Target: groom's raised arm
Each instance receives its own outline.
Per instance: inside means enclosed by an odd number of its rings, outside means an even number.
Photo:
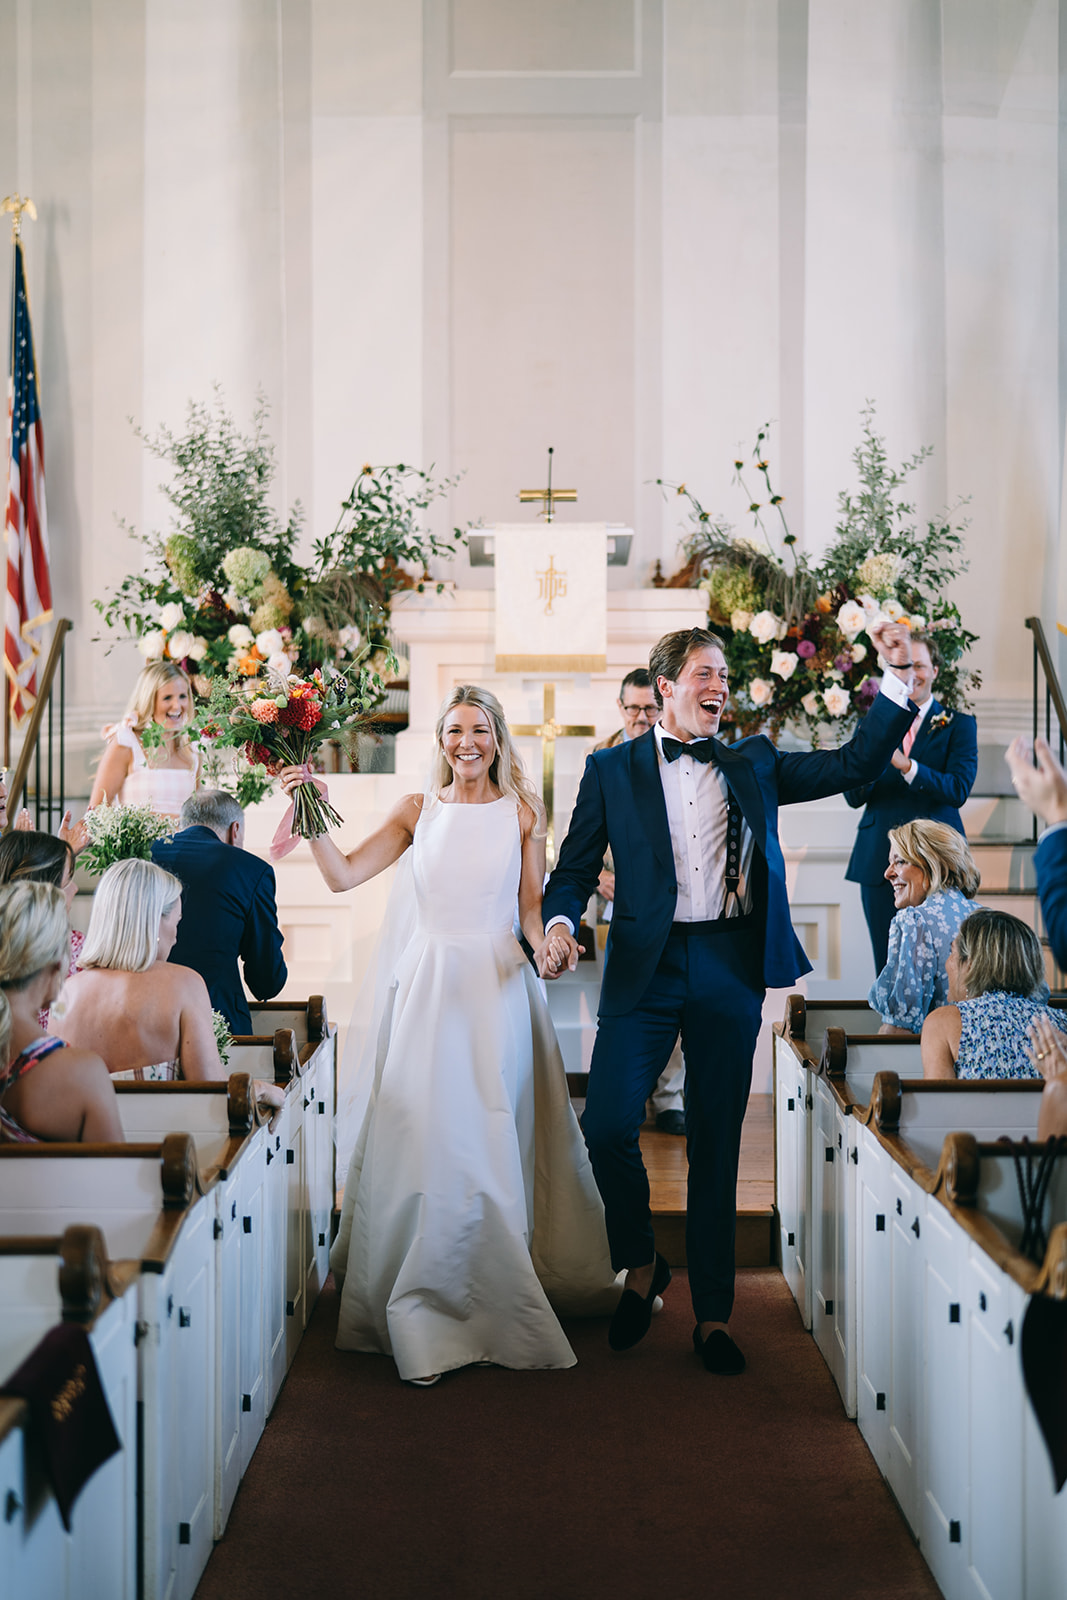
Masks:
[[[918,712],[918,707],[911,703],[899,679],[887,673],[883,686],[851,740],[836,750],[809,752],[778,752],[776,772],[779,804],[790,804],[825,797],[872,782],[882,774]]]
[[[563,917],[569,921],[572,932],[576,930],[600,875],[608,843],[605,803],[596,759],[592,754],[587,760],[566,836],[562,843],[557,864],[548,881],[543,900],[543,919],[546,929],[552,918]]]

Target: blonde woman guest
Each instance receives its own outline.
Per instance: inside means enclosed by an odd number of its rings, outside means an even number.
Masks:
[[[186,730],[192,717],[194,698],[189,678],[175,662],[158,662],[147,665],[138,677],[123,721],[102,730],[107,743],[90,796],[89,808],[117,800],[124,804],[149,805],[160,815],[178,820],[184,800],[200,785],[200,754],[191,746]],[[145,750],[141,736],[152,723],[163,729],[162,745]]]
[[[959,926],[975,909],[973,898],[980,884],[980,874],[964,837],[948,824],[918,819],[889,831],[890,857],[885,876],[893,891],[895,912],[890,928],[888,960],[869,992],[868,1003],[882,1015],[881,1034],[918,1034],[928,1013],[948,1001],[947,958]]]
[[[63,892],[50,883],[22,882],[0,888],[0,1142],[76,1141],[101,1142],[124,1140],[116,1099],[105,1064],[97,1054],[83,1049],[65,1048],[62,1040],[45,1032],[38,1019],[58,995],[67,970],[70,932]]]
[[[1067,1026],[1067,1017],[1043,1004],[1045,985],[1041,947],[1034,932],[1018,918],[989,908],[978,908],[961,925],[948,959],[949,1004],[931,1012],[922,1029],[921,1050],[925,1078],[1035,1078],[1042,1075],[1032,1059],[1030,1033],[1035,1023],[1044,1022],[1062,1033]]]
[[[432,776],[427,794],[405,795],[379,829],[345,855],[328,836],[310,842],[312,854],[328,886],[337,893],[358,887],[403,857],[378,949],[380,1013],[373,1021],[364,1064],[371,1092],[348,1173],[340,1229],[330,1260],[342,1289],[338,1347],[392,1355],[402,1380],[425,1385],[451,1369],[482,1362],[523,1369],[569,1367],[576,1361],[556,1312],[603,1314],[618,1302],[601,1207],[567,1091],[566,1076],[539,982],[513,934],[516,906],[522,931],[554,974],[567,965],[563,942],[544,935],[541,916],[546,834],[542,804],[524,772],[497,699],[485,689],[465,685],[451,692],[437,720]],[[287,791],[306,774],[290,767],[281,774]],[[413,897],[411,922],[399,928],[408,889]]]
[[[168,962],[181,914],[181,881],[150,862],[132,859],[116,863],[104,873],[97,888],[78,971],[67,983],[62,1002],[55,1013],[57,1037],[103,1056],[114,1078],[216,1080],[226,1078],[216,1045],[208,989],[199,973]]]

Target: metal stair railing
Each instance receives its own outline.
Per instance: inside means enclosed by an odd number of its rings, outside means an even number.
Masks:
[[[1052,746],[1052,720],[1054,712],[1057,726],[1057,753],[1060,764],[1064,764],[1067,741],[1067,705],[1041,620],[1037,617],[1028,617],[1025,624],[1033,636],[1033,684],[1032,735],[1035,739],[1042,733],[1041,696],[1041,677],[1044,677],[1043,738]],[[1033,843],[1037,843],[1038,835],[1037,816],[1034,816],[1032,828]]]
[[[53,833],[66,810],[65,780],[65,643],[72,626],[70,619],[62,618],[56,622],[50,648],[40,678],[37,697],[33,707],[8,791],[7,809],[10,829],[20,809],[31,797],[36,829]],[[33,784],[30,788],[31,764],[33,768]]]

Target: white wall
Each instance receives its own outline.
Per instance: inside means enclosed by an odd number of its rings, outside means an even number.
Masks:
[[[438,522],[514,516],[514,491],[541,482],[546,445],[555,445],[557,479],[580,490],[572,515],[634,523],[633,563],[613,584],[644,584],[656,558],[673,567],[680,512],[651,485],[656,476],[684,478],[711,508],[744,520],[731,462],[773,418],[772,455],[793,528],[817,552],[832,531],[837,492],[849,484],[861,404],[873,397],[893,457],[935,445],[917,488],[922,513],[970,493],[972,573],[960,589],[968,620],[979,632],[986,731],[1010,728],[1029,683],[1027,612],[1053,620],[1064,577],[1059,538],[1065,399],[1060,363],[1059,0],[519,0],[0,0],[0,167],[39,207],[26,247],[45,412],[51,532],[59,604],[76,619],[73,725],[89,728],[122,701],[135,661],[129,650],[104,658],[89,603],[137,557],[113,520],[159,524],[158,464],[145,458],[126,421],[174,425],[216,379],[243,420],[263,388],[279,453],[278,505],[302,499],[311,532],[327,528],[363,460],[411,460],[465,476]]]

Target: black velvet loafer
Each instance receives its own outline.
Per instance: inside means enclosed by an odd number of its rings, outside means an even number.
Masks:
[[[745,1357],[726,1331],[721,1329],[713,1330],[706,1338],[702,1338],[698,1326],[693,1333],[694,1346],[708,1372],[718,1375],[738,1375],[745,1371],[746,1364]]]
[[[655,1121],[655,1127],[657,1131],[677,1136],[684,1136],[686,1131],[684,1115],[681,1111],[673,1110],[667,1110],[657,1114]]]
[[[671,1270],[664,1258],[657,1251],[651,1288],[644,1298],[634,1290],[624,1289],[609,1326],[608,1341],[612,1350],[621,1351],[631,1348],[639,1342],[648,1331],[653,1313],[655,1299],[667,1286],[671,1279]]]

